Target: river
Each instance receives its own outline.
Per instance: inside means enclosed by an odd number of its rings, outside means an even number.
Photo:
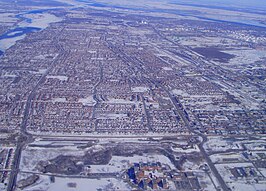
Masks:
[[[36,9],[38,10],[33,10],[15,15],[16,18],[22,20],[17,25],[11,28],[5,33],[1,35],[0,36],[0,56],[4,54],[5,51],[15,44],[19,40],[23,39],[26,35],[30,33],[37,32],[48,27],[50,23],[57,22],[61,21],[62,19],[55,16],[47,12],[54,9]]]

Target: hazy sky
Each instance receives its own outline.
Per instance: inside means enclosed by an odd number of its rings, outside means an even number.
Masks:
[[[244,7],[247,8],[251,7],[252,8],[256,8],[265,9],[266,12],[266,0],[171,0],[173,1],[179,3],[177,2],[185,3],[202,4],[202,3],[204,4],[220,6],[222,5],[225,6]]]
[[[102,3],[102,2],[110,4],[120,4],[127,5],[136,4],[137,2],[141,2],[141,4],[145,4],[147,3],[151,4],[154,3],[158,4],[158,2],[167,3],[165,2],[172,3],[176,3],[201,5],[206,5],[222,7],[237,8],[254,8],[266,11],[266,0],[140,0],[91,0],[75,0],[78,1],[93,2],[97,2]]]

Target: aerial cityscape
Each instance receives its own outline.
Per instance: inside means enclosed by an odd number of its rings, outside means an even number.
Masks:
[[[266,3],[258,0],[157,0],[0,0],[0,191],[146,191],[266,191]]]

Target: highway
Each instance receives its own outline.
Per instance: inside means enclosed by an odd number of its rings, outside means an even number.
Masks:
[[[199,136],[202,138],[202,141],[198,146],[200,150],[200,151],[207,163],[212,172],[217,179],[220,185],[224,191],[230,191],[230,190],[224,181],[220,174],[217,170],[215,166],[211,160],[209,156],[206,152],[203,146],[207,141],[208,140],[206,135],[200,133],[195,131],[189,124],[189,122],[185,116],[183,111],[181,110],[176,101],[176,98],[167,90],[163,87],[162,87],[168,94],[179,115],[187,128],[190,132]]]
[[[189,131],[191,133],[200,136],[202,139],[202,141],[198,146],[202,155],[203,156],[212,172],[217,179],[223,191],[229,191],[231,190],[226,184],[220,174],[217,170],[215,166],[212,162],[209,156],[206,152],[203,146],[207,141],[208,140],[206,135],[200,133],[195,131],[190,125],[188,119],[186,118],[183,110],[181,110],[176,101],[176,97],[170,93],[168,89],[158,82],[152,79],[152,77],[149,77],[149,72],[145,70],[144,63],[140,60],[136,58],[133,58],[127,55],[121,50],[117,47],[112,46],[114,45],[109,44],[109,46],[116,54],[120,54],[122,59],[126,61],[127,63],[132,64],[132,62],[134,66],[138,66],[139,70],[140,71],[141,71],[143,76],[147,76],[147,80],[158,87],[160,87],[167,93],[173,104],[185,126]],[[169,41],[173,44],[175,42]],[[160,37],[164,38],[161,34]],[[192,60],[196,63],[197,61]],[[157,34],[159,34],[158,31]]]
[[[12,170],[10,174],[10,179],[7,187],[7,191],[11,191],[15,190],[17,175],[19,171],[19,166],[21,158],[21,154],[24,147],[26,145],[31,142],[33,141],[32,135],[27,132],[27,123],[30,112],[31,105],[34,98],[36,94],[36,92],[40,85],[44,82],[46,77],[48,74],[55,66],[59,61],[61,62],[65,62],[69,52],[66,52],[63,48],[58,42],[58,37],[61,35],[57,35],[59,36],[55,39],[56,47],[57,45],[58,49],[61,54],[61,57],[60,55],[55,59],[53,61],[45,73],[43,73],[36,84],[33,88],[28,97],[25,108],[20,128],[20,134],[18,138],[16,143],[17,147],[15,151],[13,164],[12,166]]]
[[[165,87],[160,84],[156,82],[154,82],[156,85],[162,87],[167,93],[179,115],[187,128],[190,132],[201,137],[202,139],[202,141],[198,146],[200,150],[200,151],[207,163],[212,172],[217,179],[221,187],[224,191],[228,191],[232,190],[228,187],[218,171],[217,170],[215,166],[211,160],[209,156],[206,152],[203,146],[207,141],[207,136],[201,133],[196,131],[190,126],[188,121],[184,113],[177,104],[175,96],[170,93]],[[153,27],[153,29],[160,37],[177,46],[180,46],[180,49],[182,49],[190,52],[191,53],[196,54],[190,49],[189,49],[185,46],[181,46],[180,44],[176,44],[174,41],[170,40],[164,36],[158,31],[157,31],[155,27]],[[188,56],[184,51],[181,53],[186,54],[180,57],[193,64],[198,65],[203,63],[198,63],[198,61],[193,58],[188,57]]]

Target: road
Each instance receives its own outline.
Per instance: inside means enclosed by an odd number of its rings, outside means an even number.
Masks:
[[[157,86],[159,86],[165,90],[163,91],[166,91],[174,106],[182,120],[185,125],[190,132],[201,137],[202,139],[202,141],[198,146],[200,150],[200,151],[207,163],[212,172],[217,179],[220,185],[224,191],[229,191],[232,190],[228,188],[228,187],[214,165],[209,156],[206,152],[203,146],[207,141],[208,140],[206,135],[200,133],[195,131],[190,125],[189,122],[184,113],[183,110],[180,109],[176,100],[176,96],[175,98],[165,87],[160,84],[156,82],[155,82]]]
[[[209,156],[206,152],[203,146],[207,141],[207,136],[201,133],[196,131],[190,126],[189,122],[185,116],[184,112],[181,110],[176,101],[176,98],[162,85],[156,82],[153,82],[157,85],[163,88],[167,93],[172,102],[176,109],[179,115],[187,128],[190,132],[199,136],[202,138],[202,142],[199,144],[198,145],[199,148],[201,153],[205,159],[215,177],[216,177],[221,187],[224,191],[229,191],[232,190],[228,187],[218,171],[217,170],[215,166],[211,160]],[[189,49],[185,46],[182,46],[182,48],[180,44],[177,44],[171,40],[170,40],[164,36],[158,31],[157,31],[155,27],[153,27],[153,29],[160,37],[177,46],[180,46],[181,51],[182,50],[185,50],[190,52],[191,53],[195,54],[193,50]],[[196,60],[188,55],[183,51],[182,52],[184,55],[180,57],[193,64],[198,65],[203,63],[200,63]],[[221,69],[223,68],[219,67],[220,70],[223,70]]]
[[[147,80],[148,80],[152,83],[158,87],[160,87],[167,93],[173,104],[181,119],[184,123],[185,127],[187,128],[190,133],[200,136],[202,139],[202,141],[198,146],[202,155],[203,156],[212,172],[217,179],[221,187],[224,191],[229,191],[232,189],[228,188],[228,187],[213,163],[212,162],[209,156],[206,152],[203,146],[207,141],[207,136],[196,131],[191,127],[188,120],[185,116],[184,111],[180,109],[176,100],[175,96],[171,94],[168,89],[158,82],[153,79],[153,78],[149,76],[149,71],[145,71],[144,63],[140,60],[136,58],[133,58],[126,54],[120,49],[117,47],[112,46],[114,45],[109,44],[109,46],[116,54],[121,55],[120,57],[129,64],[133,64],[133,66],[137,66],[140,72],[141,71],[143,75],[143,76],[147,76]],[[167,40],[169,39],[167,39],[157,32],[158,35]],[[190,61],[193,61],[194,63],[198,63],[196,61],[191,58]],[[174,42],[170,41],[170,42],[175,44]]]
[[[52,176],[62,178],[73,178],[86,179],[90,178],[88,179],[99,179],[99,177],[104,178],[116,178],[122,174],[120,173],[114,173],[110,172],[108,173],[90,173],[87,175],[66,175],[51,173],[46,173],[45,175],[49,176]],[[34,175],[44,175],[42,172],[23,171],[20,172]]]
[[[212,172],[217,179],[221,187],[225,191],[230,191],[223,179],[212,162],[209,156],[205,150],[203,146],[207,141],[207,136],[196,131],[191,127],[187,118],[183,110],[179,106],[177,102],[176,98],[164,85],[159,82],[155,81],[152,76],[149,76],[149,72],[145,68],[145,64],[140,60],[136,58],[126,54],[120,48],[108,43],[108,47],[129,66],[134,72],[135,68],[139,73],[136,73],[136,76],[140,74],[150,82],[156,86],[161,88],[167,93],[173,104],[175,109],[183,122],[185,126],[191,134],[195,134],[202,138],[202,142],[198,146],[202,155],[203,156]],[[65,62],[66,59],[69,53],[62,48],[58,42],[58,39],[55,39],[55,43],[57,44],[60,54],[51,64],[44,74],[40,78],[30,93],[27,100],[21,126],[20,132],[20,136],[17,141],[17,148],[15,152],[13,167],[10,176],[10,181],[8,185],[8,191],[12,191],[14,190],[18,172],[19,172],[19,167],[22,150],[25,146],[33,140],[33,136],[27,132],[27,123],[29,116],[31,108],[32,102],[34,100],[37,91],[40,86],[45,80],[46,77],[49,73],[56,65],[58,63]],[[97,82],[94,88],[94,96],[96,96],[96,88],[102,80],[103,76],[103,69],[101,65],[101,76],[98,83]],[[148,113],[145,108],[149,129],[151,130]],[[198,61],[194,60],[191,58],[187,60],[194,64],[198,64]],[[188,58],[184,51],[183,58]],[[145,102],[142,103],[146,109]],[[158,33],[161,37],[165,39],[162,35]],[[144,98],[142,95],[142,101]],[[142,138],[146,136],[141,136]],[[93,116],[94,118],[94,111]]]
[[[12,168],[12,170],[10,174],[10,180],[7,187],[7,191],[12,191],[15,189],[16,183],[17,175],[19,171],[19,167],[21,156],[22,150],[24,146],[33,141],[31,140],[33,139],[31,134],[27,132],[27,123],[30,112],[31,105],[34,98],[36,94],[36,92],[40,85],[44,82],[46,77],[48,74],[55,66],[58,62],[65,62],[66,59],[69,52],[66,52],[63,48],[58,42],[60,35],[57,35],[59,36],[55,39],[55,44],[60,52],[58,56],[51,63],[49,67],[46,71],[46,72],[42,74],[38,81],[31,91],[27,99],[27,100],[22,120],[20,128],[20,134],[18,138],[17,139],[17,144],[16,142],[17,147],[15,151],[13,163]]]

